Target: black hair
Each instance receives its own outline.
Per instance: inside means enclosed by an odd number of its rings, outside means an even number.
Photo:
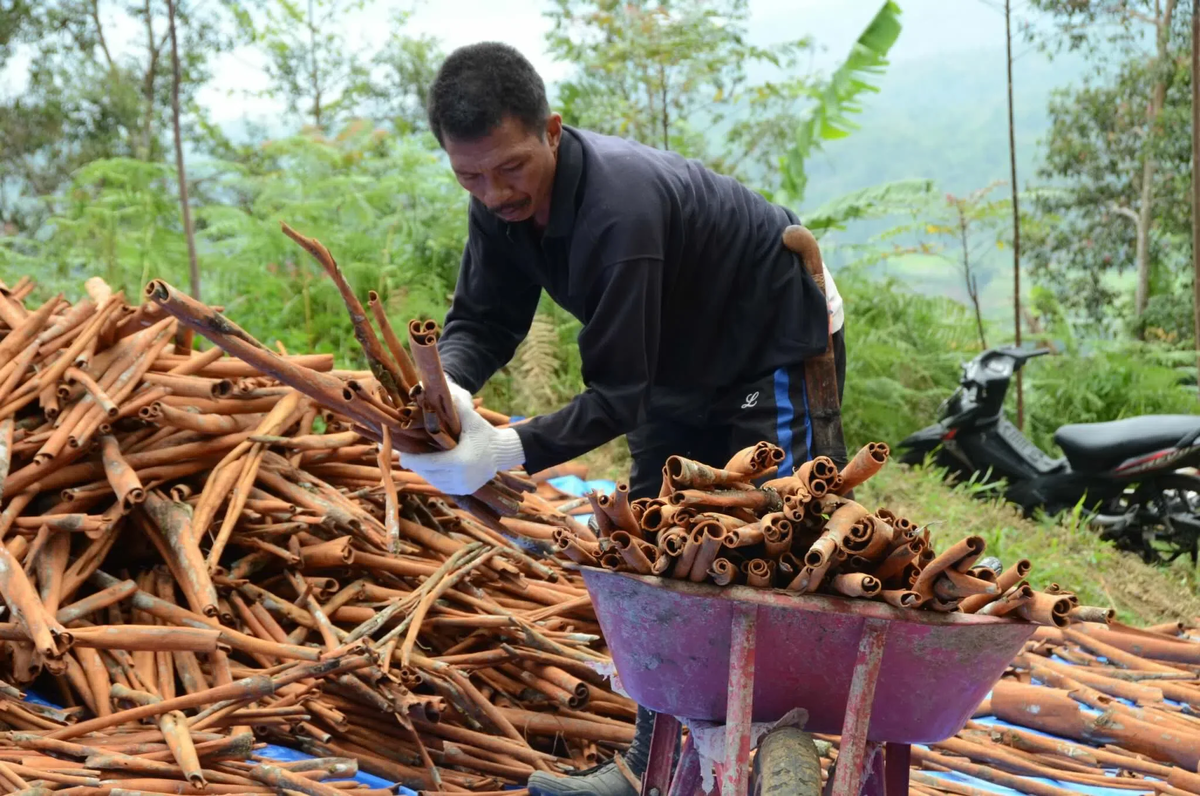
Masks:
[[[513,47],[499,42],[483,42],[460,47],[447,57],[437,72],[429,91],[427,110],[430,128],[441,145],[446,137],[469,141],[485,136],[510,115],[532,132],[544,137],[549,110],[544,83],[530,62]]]

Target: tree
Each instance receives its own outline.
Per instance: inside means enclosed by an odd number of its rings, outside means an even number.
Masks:
[[[558,107],[568,123],[700,158],[713,168],[748,178],[765,187],[777,181],[773,166],[798,119],[802,99],[809,92],[809,80],[796,74],[800,56],[811,49],[807,38],[770,47],[753,46],[746,41],[747,0],[555,0],[547,14],[554,26],[546,38],[552,55],[575,65],[573,74],[559,84]],[[772,66],[782,74],[781,80],[752,83],[746,73],[754,64]]]
[[[1200,385],[1200,78],[1200,14],[1200,0],[1193,0],[1191,34],[1191,65],[1192,159],[1191,185],[1192,191],[1192,234],[1191,239],[1193,263],[1193,345],[1198,354],[1197,367],[1198,388]]]
[[[1146,128],[1145,103],[1155,77],[1140,58],[1120,62],[1110,74],[1088,78],[1081,87],[1056,92],[1049,106],[1051,123],[1038,176],[1056,188],[1037,193],[1034,208],[1040,222],[1026,234],[1031,272],[1038,281],[1054,290],[1061,302],[1093,326],[1114,330],[1119,293],[1110,276],[1133,266],[1147,290],[1134,296],[1133,314],[1142,328],[1147,324],[1146,307],[1153,307],[1155,294],[1167,294],[1184,261],[1174,241],[1190,229],[1189,200],[1190,147],[1186,136],[1152,133]],[[1158,119],[1163,131],[1184,129],[1190,114],[1186,56],[1171,60],[1177,73],[1171,77]],[[1153,223],[1143,223],[1146,192],[1155,200]],[[1147,158],[1157,165],[1148,171],[1142,166]],[[1137,306],[1138,295],[1146,296],[1146,306]]]
[[[1172,53],[1180,48],[1180,34],[1173,29],[1178,0],[1096,0],[1089,2],[1074,0],[1031,0],[1031,6],[1051,14],[1061,35],[1041,34],[1041,41],[1051,48],[1087,49],[1092,55],[1107,57],[1114,52],[1121,53],[1127,60],[1121,69],[1139,72],[1142,78],[1134,83],[1138,92],[1131,99],[1140,119],[1136,164],[1139,175],[1135,176],[1136,200],[1096,210],[1118,212],[1133,222],[1135,235],[1134,260],[1137,277],[1133,311],[1139,319],[1145,314],[1151,290],[1151,229],[1155,221],[1156,177],[1159,167],[1157,148],[1164,129],[1161,118],[1172,85],[1179,72],[1179,64]],[[1140,42],[1147,29],[1153,37],[1154,49],[1148,53],[1141,52]]]
[[[825,142],[839,140],[851,134],[858,126],[850,117],[861,112],[860,96],[879,91],[872,81],[879,78],[888,64],[887,56],[900,34],[900,7],[890,0],[886,0],[855,42],[845,61],[825,80],[814,83],[810,95],[812,101],[788,138],[788,145],[778,161],[778,170],[782,177],[782,187],[774,193],[774,202],[798,208],[804,200],[808,179],[806,165],[812,154],[821,150]],[[849,221],[864,219],[878,219],[911,212],[913,208],[927,206],[934,193],[934,181],[925,179],[904,179],[853,191],[802,213],[803,223],[819,236],[832,229],[844,229]]]
[[[962,278],[964,289],[973,312],[975,329],[981,350],[988,348],[982,309],[981,294],[982,287],[979,281],[980,262],[987,251],[1005,246],[1012,233],[1012,198],[993,198],[994,192],[1006,183],[998,181],[963,196],[946,193],[939,196],[932,193],[932,187],[905,208],[911,220],[896,226],[884,233],[880,238],[892,242],[893,250],[887,256],[915,253],[939,257],[954,267]],[[900,246],[896,239],[912,240],[915,246]],[[908,188],[909,194],[916,193],[917,186]],[[898,207],[892,207],[894,213],[904,212]]]
[[[179,97],[181,68],[178,48],[174,0],[166,0],[168,8],[168,25],[172,71],[171,112],[178,186],[182,220],[188,253],[189,269],[189,279],[192,297],[200,300],[200,275],[189,203],[186,171],[184,163],[183,144],[180,122]]]
[[[358,362],[340,296],[316,264],[279,231],[281,219],[325,242],[360,295],[373,288],[380,293],[394,318],[441,317],[453,288],[466,230],[466,195],[437,155],[421,142],[358,122],[330,137],[315,131],[259,143],[260,158],[239,163],[206,165],[212,189],[194,200],[197,246],[204,254],[204,301],[224,306],[260,339],[279,339],[291,350],[337,351],[340,361]],[[102,276],[113,289],[135,296],[152,276],[178,284],[188,280],[188,259],[172,165],[120,158],[94,161],[78,171],[68,188],[46,199],[53,209],[41,235],[0,237],[0,273],[32,273],[45,290],[78,296],[85,277]]]
[[[88,162],[101,158],[132,157],[156,163],[166,155],[165,131],[171,128],[172,75],[167,62],[168,31],[167,6],[159,0],[119,3],[114,0],[45,0],[35,3],[18,3],[0,13],[0,56],[20,48],[30,55],[26,89],[0,102],[0,196],[0,221],[18,230],[34,230],[44,219],[49,208],[43,198],[68,184],[71,174]],[[245,39],[242,3],[226,0],[214,4],[190,0],[175,3],[182,52],[179,86],[181,107],[188,110],[182,121],[184,135],[203,149],[211,139],[194,103],[195,93],[208,78],[207,59]],[[127,48],[116,49],[110,27],[139,31]]]
[[[1004,10],[1005,20],[1006,54],[1007,115],[1009,139],[1011,201],[1012,206],[1013,294],[1014,314],[1013,318],[1014,346],[1020,348],[1022,343],[1022,320],[1020,262],[1020,218],[1018,189],[1016,143],[1014,122],[1011,0],[1005,0]],[[1024,389],[1022,371],[1018,370],[1016,374],[1016,424],[1019,430],[1024,427]]]
[[[987,249],[1003,245],[1004,236],[1012,233],[1012,199],[991,199],[989,195],[1004,183],[996,182],[964,196],[946,194],[944,207],[939,211],[940,220],[926,225],[925,231],[952,240],[957,253],[955,264],[963,278],[966,291],[973,308],[981,350],[987,347],[980,301],[980,287],[978,281],[978,262],[981,254]]]
[[[341,21],[345,14],[365,7],[367,0],[272,0],[258,35],[268,54],[267,73],[271,83],[268,95],[282,95],[289,110],[296,118],[323,130],[339,126],[369,91],[369,71],[364,59],[349,46],[341,32]]]
[[[393,15],[390,38],[372,59],[366,102],[367,114],[378,123],[389,125],[399,133],[422,132],[429,130],[426,111],[429,90],[444,55],[439,42],[430,36],[406,36],[402,31],[407,19],[407,14],[399,13]]]

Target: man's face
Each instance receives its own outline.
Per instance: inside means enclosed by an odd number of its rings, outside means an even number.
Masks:
[[[445,137],[444,146],[459,183],[498,217],[511,223],[532,219],[542,228],[548,223],[551,195],[562,125],[560,114],[551,114],[543,137],[529,131],[516,119],[508,116],[488,134],[478,139],[467,141]]]

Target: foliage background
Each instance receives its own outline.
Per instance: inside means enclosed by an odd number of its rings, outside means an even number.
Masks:
[[[826,230],[822,243],[847,303],[849,364],[845,422],[852,440],[898,439],[933,420],[939,403],[957,383],[959,364],[980,348],[1011,341],[1011,221],[1006,196],[1007,152],[1002,85],[982,58],[932,59],[891,71],[885,56],[904,23],[901,7],[887,2],[837,69],[816,72],[807,66],[820,41],[799,25],[768,46],[750,42],[748,0],[555,0],[544,7],[551,24],[546,47],[572,69],[552,89],[567,120],[683,151],[796,208],[809,223]],[[371,0],[181,2],[183,132],[205,300],[220,305],[252,334],[295,350],[331,351],[351,362],[357,353],[335,290],[277,229],[281,219],[322,241],[335,253],[358,292],[379,291],[394,319],[443,316],[463,248],[465,199],[426,128],[421,103],[442,51],[436,39],[408,33],[404,12],[389,20],[389,38],[376,52],[349,48],[336,21],[341,13],[373,7]],[[1146,37],[1017,63],[1017,127],[1027,246],[1026,337],[1059,353],[1030,364],[1026,377],[1028,433],[1049,451],[1057,425],[1153,412],[1193,412],[1195,402],[1190,310],[1190,197],[1185,147],[1190,89],[1189,41],[1173,32],[1169,65],[1148,65]],[[98,273],[131,296],[153,275],[186,285],[186,255],[176,193],[169,124],[170,68],[164,60],[165,4],[52,0],[9,5],[0,16],[0,64],[20,48],[33,54],[27,90],[0,103],[0,280],[30,273],[48,291],[79,295],[84,277]],[[512,362],[487,388],[488,403],[519,414],[550,411],[581,389],[575,321],[545,300],[530,335]],[[272,89],[288,99],[280,136],[251,128],[232,139],[196,100],[215,54],[247,43],[265,52]],[[1160,160],[1152,248],[1154,286],[1145,316],[1135,318],[1130,307],[1131,230],[1114,221],[1110,203],[1137,204],[1133,174],[1147,151]],[[1135,109],[1163,73],[1169,84],[1160,123],[1149,139]],[[120,52],[110,50],[100,20],[119,14],[147,34]],[[1088,23],[1096,37],[1122,31],[1114,3]],[[957,235],[955,199],[973,202],[970,236]],[[1070,14],[1047,1],[1039,18],[1050,31]],[[968,254],[979,315],[962,264]],[[1191,20],[1180,8],[1176,28]]]

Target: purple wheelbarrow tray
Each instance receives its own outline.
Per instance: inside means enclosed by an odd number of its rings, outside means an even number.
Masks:
[[[726,724],[726,761],[720,776],[722,796],[745,795],[751,722],[775,722],[797,707],[808,711],[807,732],[841,734],[841,751],[832,790],[835,796],[884,791],[877,771],[865,771],[867,744],[887,743],[886,796],[908,795],[908,745],[938,742],[958,733],[1035,629],[1032,623],[994,617],[895,608],[883,602],[735,586],[728,588],[580,567],[624,689],[636,702],[659,713],[643,794],[693,794],[690,770],[697,769],[694,751],[685,747],[675,779],[671,781],[671,759],[680,717]]]

